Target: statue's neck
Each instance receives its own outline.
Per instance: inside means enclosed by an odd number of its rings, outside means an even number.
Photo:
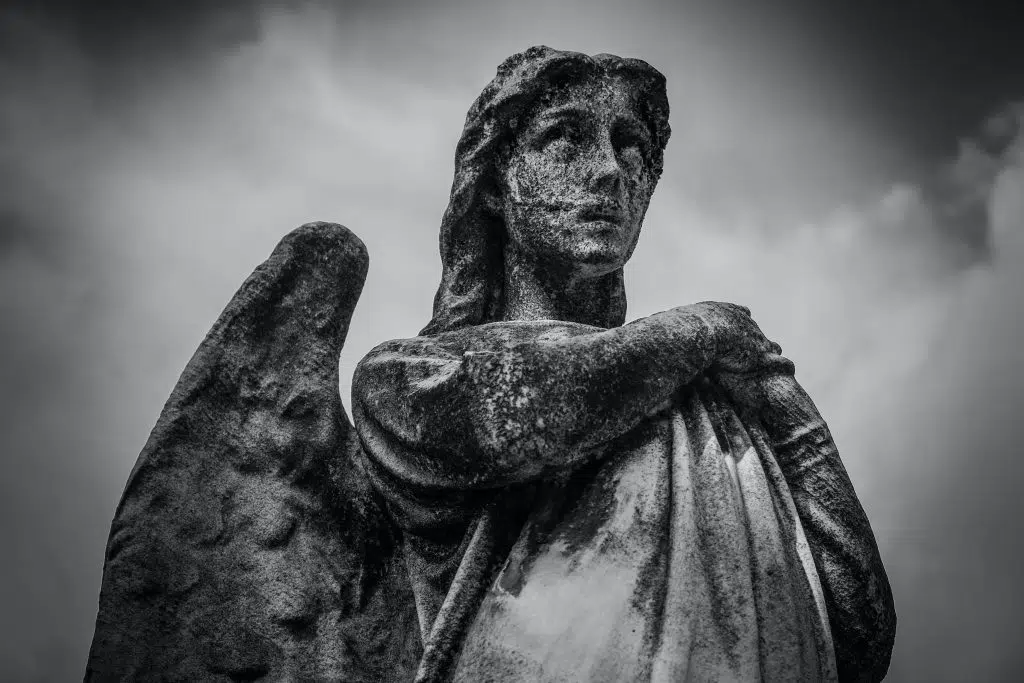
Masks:
[[[504,292],[504,320],[558,320],[602,327],[610,327],[622,324],[624,316],[624,294],[621,287],[621,271],[598,277],[588,278],[574,277],[556,268],[522,258],[513,253],[506,252]]]

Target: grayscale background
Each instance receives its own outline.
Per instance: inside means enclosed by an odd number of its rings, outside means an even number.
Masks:
[[[627,277],[630,319],[706,298],[743,303],[797,365],[798,376],[825,415],[875,530],[900,616],[890,681],[1009,681],[1024,676],[1021,489],[1024,478],[1019,416],[1024,400],[1024,46],[1011,3],[670,1],[340,2],[25,2],[0,11],[0,680],[31,683],[81,679],[92,634],[106,535],[127,476],[182,368],[235,289],[287,231],[309,220],[341,221],[367,242],[371,269],[341,362],[345,403],[355,362],[380,340],[412,336],[427,322],[440,271],[436,232],[451,186],[454,149],[466,111],[502,59],[533,44],[643,58],[667,75],[674,129],[663,176]]]

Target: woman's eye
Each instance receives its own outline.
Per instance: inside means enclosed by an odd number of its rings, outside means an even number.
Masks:
[[[623,134],[618,141],[618,146],[620,150],[623,150],[632,148],[638,150],[642,153],[646,147],[646,142],[643,137],[637,134]]]
[[[580,136],[578,128],[570,124],[561,124],[550,129],[545,136],[544,142],[547,144],[558,142],[574,143],[578,141]]]

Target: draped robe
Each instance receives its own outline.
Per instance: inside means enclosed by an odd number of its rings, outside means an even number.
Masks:
[[[493,361],[517,350],[556,345],[588,328],[555,324],[495,323],[438,335],[381,344],[358,365],[354,385],[353,417],[365,451],[366,468],[401,533],[425,647],[417,680],[496,681],[777,681],[881,680],[887,668],[895,621],[888,584],[871,530],[823,420],[790,375],[762,378],[763,410],[740,409],[717,383],[700,372],[668,398],[599,442],[551,438],[546,429],[566,411],[587,412],[594,396],[613,405],[619,396],[587,384],[588,377],[566,377],[552,364],[549,382],[580,382],[580,402],[571,406],[538,404],[537,377]],[[532,466],[519,451],[544,454],[544,465]]]

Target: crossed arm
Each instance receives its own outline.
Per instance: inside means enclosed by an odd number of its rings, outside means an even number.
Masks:
[[[665,403],[682,386],[713,367],[735,347],[725,342],[720,326],[693,308],[684,306],[609,330],[553,321],[494,323],[431,337],[388,342],[377,347],[356,367],[352,413],[368,451],[397,479],[422,490],[483,490],[543,478],[549,473],[575,467],[601,454],[603,445],[624,434]],[[824,420],[792,375],[792,365],[775,363],[782,371],[755,374],[745,379],[742,400],[754,400],[792,494],[822,579],[841,681],[878,681],[887,671],[895,630],[895,615],[890,587],[868,522]]]
[[[711,329],[699,315],[678,308],[616,328],[605,329],[554,321],[494,323],[431,337],[392,341],[378,346],[357,367],[354,379],[353,413],[364,440],[387,439],[389,448],[374,449],[383,466],[401,480],[427,488],[485,489],[538,479],[551,472],[577,466],[600,451],[600,446],[631,429],[709,365],[717,350]]]

